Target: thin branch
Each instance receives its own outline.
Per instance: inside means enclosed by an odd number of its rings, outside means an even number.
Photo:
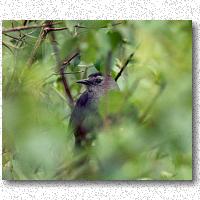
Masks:
[[[76,53],[74,54],[72,55],[74,56],[70,56],[70,59],[67,60],[66,58],[63,62],[68,63],[66,64],[70,64],[69,60],[71,61],[71,60],[75,58],[75,56],[80,55]],[[59,69],[58,72],[52,74],[45,78],[44,81],[48,80],[50,78],[55,75],[60,75],[60,70],[62,69]],[[85,70],[81,71],[71,72],[65,72],[62,74],[76,74],[85,72]],[[64,70],[65,67],[66,66],[62,64],[61,66]],[[88,67],[90,67],[94,66],[92,65],[90,66]]]
[[[52,45],[56,60],[57,66],[57,68],[59,71],[61,78],[65,91],[67,98],[68,98],[69,104],[71,108],[72,109],[74,105],[73,96],[72,98],[71,92],[69,88],[67,80],[65,76],[65,71],[64,73],[65,68],[62,66],[68,64],[75,56],[70,57],[70,58],[62,63],[60,61],[59,50],[57,45],[56,38],[54,32],[50,32],[49,34],[51,43]],[[52,27],[50,24],[50,28]],[[66,62],[66,64],[63,63]]]
[[[66,66],[64,65],[69,65],[72,60],[76,57],[80,55],[79,51],[77,50],[78,51],[74,53],[67,58],[63,60],[65,61],[62,62],[62,68]]]
[[[45,30],[45,27],[50,25],[51,24],[53,23],[50,21],[45,21],[45,23],[42,28],[39,35],[34,47],[30,56],[27,62],[28,67],[30,67],[33,63],[35,59],[36,53],[38,49],[42,43],[45,39],[48,32],[48,31]]]
[[[49,27],[45,27],[45,30],[48,31],[57,31],[69,29],[68,27],[54,28]]]
[[[125,69],[129,63],[132,59],[132,58],[134,55],[134,53],[132,53],[126,61],[122,67],[120,71],[115,78],[115,81],[117,81],[119,77],[120,77],[122,73]]]
[[[9,49],[10,50],[13,55],[14,53],[10,47],[9,46],[9,45],[4,42],[2,42],[2,45]]]
[[[24,26],[14,27],[15,28],[6,29],[2,30],[3,35],[4,33],[13,32],[25,30],[41,28],[45,28],[49,30],[46,31],[57,31],[69,29],[68,27],[54,28],[49,27],[47,24],[37,25],[29,26],[25,26],[26,24],[28,20],[24,20],[26,21],[26,23],[24,21]],[[89,27],[77,25],[73,26],[76,28],[85,29],[93,29],[104,28],[108,28],[108,26],[104,25],[106,26],[96,27]],[[111,26],[116,26],[124,23],[122,22],[119,22],[111,24]],[[55,22],[53,23],[51,24],[53,25],[59,24],[62,22]]]
[[[29,20],[24,20],[23,25],[24,26],[26,26],[29,22]]]
[[[66,72],[62,74],[73,74],[82,73],[86,71],[76,71],[74,72]],[[51,75],[61,75],[58,73],[54,73]]]
[[[11,38],[16,41],[17,41],[15,46],[17,47],[18,45],[19,44],[19,47],[23,47],[21,46],[25,43],[29,44],[28,43],[24,38],[25,38],[25,35],[21,36],[18,38],[8,34],[4,33],[3,35],[7,36],[7,37]],[[20,41],[21,43],[20,45],[19,43]]]
[[[59,96],[62,100],[66,101],[65,95],[64,97],[55,87],[51,86],[51,87]]]
[[[11,47],[15,49],[20,49],[20,48],[11,44],[6,43],[2,41],[2,45],[7,46],[5,47],[9,46],[11,49]]]
[[[4,34],[4,33],[13,32],[24,30],[32,29],[39,28],[43,28],[48,26],[48,24],[41,24],[43,25],[39,25],[27,26],[22,26],[16,27],[9,29],[5,29],[1,32]],[[60,22],[55,22],[53,23],[51,24],[53,25],[62,23]]]
[[[15,37],[5,33],[3,33],[4,35],[11,38],[15,40],[22,41],[21,37],[19,38]]]

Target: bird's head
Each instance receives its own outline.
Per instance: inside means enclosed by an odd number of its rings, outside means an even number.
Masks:
[[[90,91],[106,91],[111,89],[115,89],[119,87],[118,86],[116,82],[114,80],[110,75],[103,75],[102,73],[98,72],[97,73],[93,73],[89,75],[87,79],[85,79],[77,81],[77,83],[83,84],[86,85],[87,89]]]

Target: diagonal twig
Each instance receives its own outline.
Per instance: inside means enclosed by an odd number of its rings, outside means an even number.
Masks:
[[[66,65],[69,65],[72,60],[76,57],[80,55],[79,51],[77,50],[78,51],[74,53],[67,58],[63,60],[62,64],[62,68],[65,68]]]
[[[8,34],[4,33],[4,35],[18,41],[22,41],[22,39],[20,38],[15,37]]]
[[[9,45],[4,42],[2,42],[3,47],[4,46],[11,51],[12,54],[14,54],[14,53],[10,47]]]
[[[51,24],[53,23],[50,21],[45,21],[45,24],[43,25],[37,40],[30,56],[27,62],[28,67],[32,67],[31,66],[33,63],[35,59],[36,53],[38,49],[42,43],[45,39],[47,35],[48,31],[45,30],[45,27],[50,25]]]
[[[124,71],[128,64],[132,59],[134,55],[134,53],[132,53],[128,58],[122,67],[120,71],[115,78],[115,81],[119,80],[118,79],[121,75],[123,71]]]
[[[68,99],[69,104],[71,109],[74,107],[74,103],[73,98],[71,94],[71,92],[69,88],[67,80],[65,76],[65,71],[64,73],[65,68],[64,66],[70,63],[70,61],[78,55],[80,54],[78,53],[76,53],[71,56],[63,62],[61,64],[60,59],[59,51],[56,40],[56,36],[55,36],[54,32],[50,32],[49,34],[51,43],[52,45],[56,60],[57,68],[59,71],[64,88],[66,95]],[[51,28],[52,28],[51,24],[50,27]]]

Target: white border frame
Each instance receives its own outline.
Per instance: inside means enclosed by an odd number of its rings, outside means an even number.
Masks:
[[[200,140],[199,134],[200,126],[200,114],[199,110],[200,100],[200,54],[200,4],[200,0],[184,0],[180,1],[172,0],[145,0],[141,1],[109,0],[77,0],[73,1],[67,0],[58,0],[54,4],[52,0],[15,0],[2,0],[0,4],[0,15],[2,20],[5,19],[132,19],[136,20],[153,19],[193,19],[193,181],[153,181],[127,181],[103,182],[97,181],[93,182],[81,181],[83,182],[73,181],[58,181],[54,182],[50,181],[41,182],[37,181],[27,181],[23,182],[17,181],[1,181],[0,185],[1,187],[0,195],[4,200],[9,199],[46,199],[50,200],[57,199],[182,199],[200,199],[200,186],[199,181],[200,167],[200,161],[199,156],[200,148],[199,144]],[[0,61],[2,61],[2,46],[0,46]],[[0,88],[2,91],[2,77],[1,80]],[[2,106],[2,92],[0,96]],[[0,41],[2,41],[2,36],[0,33]],[[2,137],[1,140],[1,147],[2,145]],[[1,105],[0,109],[3,110]],[[2,166],[1,162],[0,171]],[[1,123],[2,125],[2,116]]]

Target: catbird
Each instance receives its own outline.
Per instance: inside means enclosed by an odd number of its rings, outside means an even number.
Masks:
[[[74,108],[71,115],[70,121],[69,123],[74,133],[75,139],[75,144],[79,147],[84,145],[87,141],[91,141],[91,137],[90,133],[95,130],[102,126],[102,120],[98,111],[98,104],[100,97],[104,96],[108,91],[113,90],[117,90],[119,89],[117,84],[113,78],[109,75],[103,75],[102,73],[98,72],[96,73],[90,74],[87,79],[77,81],[77,83],[84,84],[86,87],[86,89],[81,95],[78,99]]]

